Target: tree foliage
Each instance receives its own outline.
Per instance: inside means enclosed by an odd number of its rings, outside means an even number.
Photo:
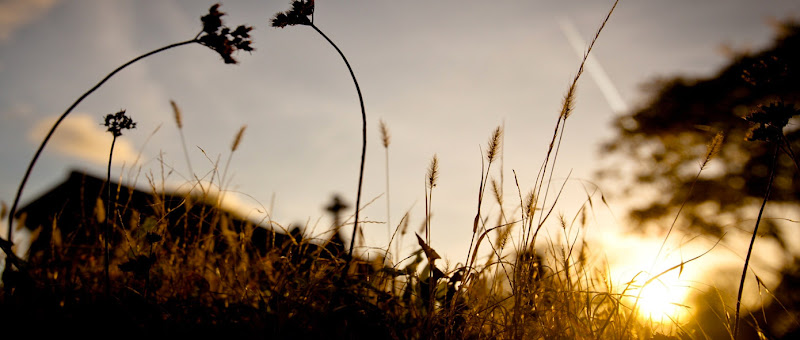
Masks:
[[[625,190],[643,186],[657,190],[658,196],[631,210],[630,217],[640,222],[651,221],[674,216],[685,201],[681,214],[695,230],[718,236],[725,232],[725,221],[753,219],[743,207],[755,204],[765,195],[772,147],[764,142],[747,140],[752,139],[753,125],[744,118],[771,105],[785,105],[796,108],[800,101],[800,21],[786,21],[777,25],[776,35],[772,45],[761,51],[737,54],[711,78],[693,78],[678,76],[655,80],[647,86],[648,96],[643,105],[617,118],[614,124],[617,135],[603,146],[605,155],[621,155],[634,161],[633,169],[607,168],[600,173],[605,177],[619,175],[623,170],[632,172],[635,181]],[[789,154],[800,151],[800,122],[791,120],[783,131],[787,144],[778,160],[775,177],[769,202],[793,205],[800,203],[800,181],[797,167]],[[719,131],[725,134],[725,139],[711,169],[706,169],[693,185],[708,145]],[[771,222],[763,228],[765,234],[781,242],[780,232]]]

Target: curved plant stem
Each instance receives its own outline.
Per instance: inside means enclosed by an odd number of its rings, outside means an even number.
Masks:
[[[343,59],[350,73],[355,85],[358,94],[362,117],[362,141],[361,158],[358,185],[356,201],[356,209],[354,217],[354,225],[348,253],[348,261],[352,257],[354,242],[356,238],[358,227],[360,206],[365,160],[367,140],[367,124],[364,103],[361,91],[353,71],[348,61],[343,53],[333,41],[329,38],[316,26],[313,23],[309,25],[332,45]]]
[[[778,152],[778,144],[774,148],[770,173],[766,190],[759,212],[753,232],[744,264],[737,296],[734,328],[733,337],[738,339],[738,335],[740,320],[740,316],[741,300],[742,294],[750,259],[756,238],[758,229],[762,216],[764,210],[770,194],[771,188],[775,173],[776,163]]]
[[[7,240],[11,242],[12,235],[14,216],[16,212],[21,195],[36,162],[40,156],[45,146],[55,131],[58,126],[75,107],[87,97],[105,83],[109,79],[121,70],[134,63],[151,55],[176,47],[193,43],[200,42],[194,38],[193,39],[168,45],[144,54],[129,61],[115,69],[93,87],[82,95],[61,115],[51,128],[34,155],[18,188],[9,216],[7,236]]]

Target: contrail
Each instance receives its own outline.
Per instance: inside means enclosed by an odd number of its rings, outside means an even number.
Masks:
[[[585,66],[586,70],[592,77],[604,96],[612,110],[616,113],[622,113],[627,112],[628,107],[615,86],[597,60],[591,53],[586,61]],[[585,53],[586,43],[581,37],[571,20],[565,18],[559,21],[560,26],[562,31],[577,54],[579,59],[583,58]]]

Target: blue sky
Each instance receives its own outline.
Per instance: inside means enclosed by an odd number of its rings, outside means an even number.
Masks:
[[[382,118],[391,132],[390,158],[391,214],[393,224],[410,208],[412,229],[422,224],[424,213],[423,179],[432,155],[439,155],[441,179],[433,194],[432,246],[455,261],[462,261],[471,235],[481,168],[481,151],[495,126],[505,125],[503,169],[507,202],[519,201],[511,170],[517,173],[523,194],[531,188],[549,142],[564,94],[580,62],[562,23],[570,23],[583,41],[591,39],[613,1],[321,1],[317,1],[315,23],[339,45],[353,66],[365,98],[369,138],[363,200],[367,202],[385,192],[384,152],[377,126]],[[124,109],[138,122],[137,129],[124,134],[118,146],[113,176],[120,176],[122,163],[127,169],[141,151],[138,185],[146,185],[144,174],[153,173],[160,180],[161,162],[176,171],[167,180],[175,186],[184,184],[189,173],[169,102],[174,99],[183,112],[185,135],[192,164],[199,177],[211,170],[218,156],[224,165],[234,135],[242,125],[248,125],[241,147],[231,158],[231,189],[241,193],[228,196],[252,216],[264,216],[254,208],[272,206],[271,217],[282,225],[310,223],[318,235],[332,223],[323,208],[337,192],[353,204],[357,185],[361,121],[357,96],[344,64],[332,48],[309,27],[269,28],[268,21],[274,13],[287,9],[290,1],[224,1],[221,7],[226,25],[252,24],[255,52],[236,54],[239,65],[225,65],[216,53],[200,45],[183,46],[152,57],[121,72],[77,107],[45,150],[24,192],[22,204],[63,180],[73,167],[103,175],[110,139],[99,126],[103,115]],[[199,19],[213,2],[193,1],[109,1],[5,0],[0,2],[0,199],[8,206],[49,121],[64,111],[80,95],[117,66],[131,58],[170,43],[190,39],[202,28]],[[722,46],[753,50],[769,44],[773,32],[768,20],[800,16],[800,3],[793,1],[621,1],[592,53],[627,107],[634,107],[644,98],[640,86],[655,77],[672,75],[707,76],[726,61]],[[611,136],[610,123],[616,114],[589,73],[579,83],[577,105],[567,128],[554,178],[590,179],[599,162],[597,145]],[[598,239],[615,239],[624,205],[611,202],[615,218],[597,222]],[[572,217],[583,202],[581,186],[570,186],[556,210]],[[369,246],[384,247],[387,241],[385,224],[365,224]],[[382,196],[362,212],[364,220],[386,222],[386,204]],[[483,214],[497,213],[496,204],[487,204]]]

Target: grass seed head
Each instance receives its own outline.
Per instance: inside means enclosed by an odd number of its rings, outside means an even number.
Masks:
[[[231,149],[232,152],[236,151],[240,143],[247,125],[243,125],[240,129],[236,135],[232,144]]]
[[[493,192],[496,200],[501,207],[503,206],[503,198],[502,189],[496,180],[494,178],[491,180]]]
[[[535,197],[534,192],[532,189],[527,195],[525,201],[525,211],[527,216],[532,216],[535,210]]]
[[[381,119],[379,124],[381,135],[382,141],[384,148],[388,148],[388,147],[390,143],[390,135],[387,127],[384,121],[382,120]]]
[[[724,132],[718,132],[714,137],[707,147],[707,150],[703,161],[701,165],[701,169],[704,169],[708,162],[718,153],[721,148],[724,138]]]
[[[183,126],[182,121],[182,117],[180,108],[177,105],[173,100],[170,100],[170,103],[173,110],[175,120],[177,125],[180,130]]]
[[[487,160],[490,164],[495,159],[499,151],[501,141],[502,133],[502,129],[498,126],[494,131],[491,138],[489,139],[487,155]]]
[[[436,186],[436,182],[438,178],[439,173],[438,168],[438,156],[435,154],[432,159],[426,176],[429,188],[432,188]]]

